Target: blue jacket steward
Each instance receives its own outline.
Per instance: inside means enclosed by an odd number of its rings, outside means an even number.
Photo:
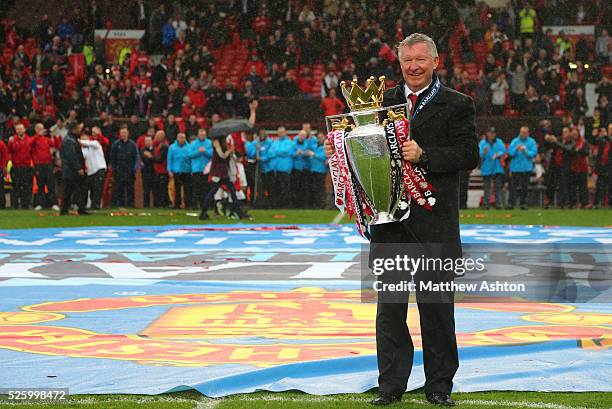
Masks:
[[[197,138],[189,144],[189,150],[188,148],[190,163],[191,161],[191,173],[202,173],[208,163],[212,157],[212,144],[211,140],[207,138],[203,140]],[[201,148],[205,149],[201,152]]]
[[[506,151],[504,143],[498,138],[492,143],[486,138],[479,142],[479,149],[481,161],[481,172],[482,176],[489,176],[497,174],[503,174],[504,170],[500,159],[505,155]]]
[[[511,158],[510,167],[510,172],[531,172],[533,169],[533,161],[537,153],[537,146],[535,140],[530,137],[526,137],[523,141],[520,136],[516,136],[512,141],[508,149],[508,154]],[[521,145],[525,147],[524,152],[521,148]]]
[[[169,147],[167,161],[167,166],[168,172],[179,173],[191,173],[191,167],[189,155],[189,145],[186,141],[183,145],[179,145],[178,141],[176,141]]]

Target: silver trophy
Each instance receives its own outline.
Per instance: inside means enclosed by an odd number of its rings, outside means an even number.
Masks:
[[[384,88],[384,77],[380,77],[380,86],[375,85],[374,76],[367,80],[365,91],[358,85],[356,79],[352,81],[350,92],[346,88],[345,82],[341,83],[343,94],[350,108],[351,113],[325,117],[328,130],[344,130],[344,144],[346,160],[351,169],[352,174],[367,197],[368,204],[374,214],[369,221],[369,225],[388,223],[397,221],[396,213],[398,209],[406,210],[408,204],[402,200],[404,189],[401,179],[401,147],[397,138],[387,132],[385,126],[388,121],[408,117],[406,104],[382,108]]]

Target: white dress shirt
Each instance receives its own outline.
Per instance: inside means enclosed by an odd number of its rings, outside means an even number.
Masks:
[[[418,98],[422,92],[423,93],[431,84],[431,80],[425,87],[416,92],[414,92],[406,85],[408,84],[404,84],[404,90],[406,99],[408,103],[409,110],[411,111],[412,109],[412,103],[409,97],[410,94],[416,94]]]

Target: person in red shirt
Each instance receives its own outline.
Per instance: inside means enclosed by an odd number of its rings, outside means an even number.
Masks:
[[[577,206],[577,198],[581,208],[586,208],[589,203],[587,183],[587,178],[589,170],[588,162],[589,146],[585,139],[580,134],[578,128],[572,128],[571,133],[571,139],[576,144],[570,155],[571,160],[570,165],[570,198],[569,202],[571,207]]]
[[[53,173],[53,155],[58,148],[55,141],[48,135],[47,131],[42,123],[35,124],[35,134],[32,140],[32,158],[34,165],[34,172],[37,184],[37,193],[34,200],[35,204],[35,210],[40,210],[44,207],[52,207],[56,212],[60,210],[57,204],[57,199],[55,185],[55,179]]]
[[[203,113],[206,104],[206,100],[204,92],[200,88],[198,83],[194,81],[190,88],[186,93],[190,100],[192,105],[198,112]]]
[[[102,147],[105,154],[105,158],[106,156],[107,158],[109,145],[110,143],[108,138],[102,134],[101,128],[97,126],[93,126],[95,127],[92,127],[92,132],[90,140],[98,141]]]
[[[4,189],[5,184],[4,180],[4,176],[6,173],[6,169],[9,159],[9,155],[7,147],[3,140],[0,137],[0,209],[5,209],[6,203]]]
[[[20,205],[22,209],[29,209],[31,205],[33,182],[32,153],[32,139],[26,133],[26,129],[23,124],[18,123],[15,127],[16,134],[9,139],[8,148],[10,159],[12,163],[11,174],[12,185],[11,198],[11,203],[13,208],[18,209]]]
[[[344,110],[345,106],[343,102],[338,98],[337,98],[335,89],[331,88],[329,92],[328,96],[322,100],[320,105],[322,109],[325,116],[338,115]]]

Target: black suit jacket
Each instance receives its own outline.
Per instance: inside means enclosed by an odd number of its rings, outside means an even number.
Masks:
[[[475,110],[472,98],[442,85],[435,97],[419,111],[410,126],[412,138],[427,154],[428,159],[426,179],[435,187],[436,202],[431,212],[411,201],[410,216],[402,224],[414,241],[424,243],[460,243],[459,228],[459,171],[471,170],[477,166],[479,161],[478,143],[475,126]],[[406,103],[407,100],[404,91],[403,79],[397,86],[386,91],[383,100],[384,107]],[[427,90],[419,95],[416,105],[430,92]]]

